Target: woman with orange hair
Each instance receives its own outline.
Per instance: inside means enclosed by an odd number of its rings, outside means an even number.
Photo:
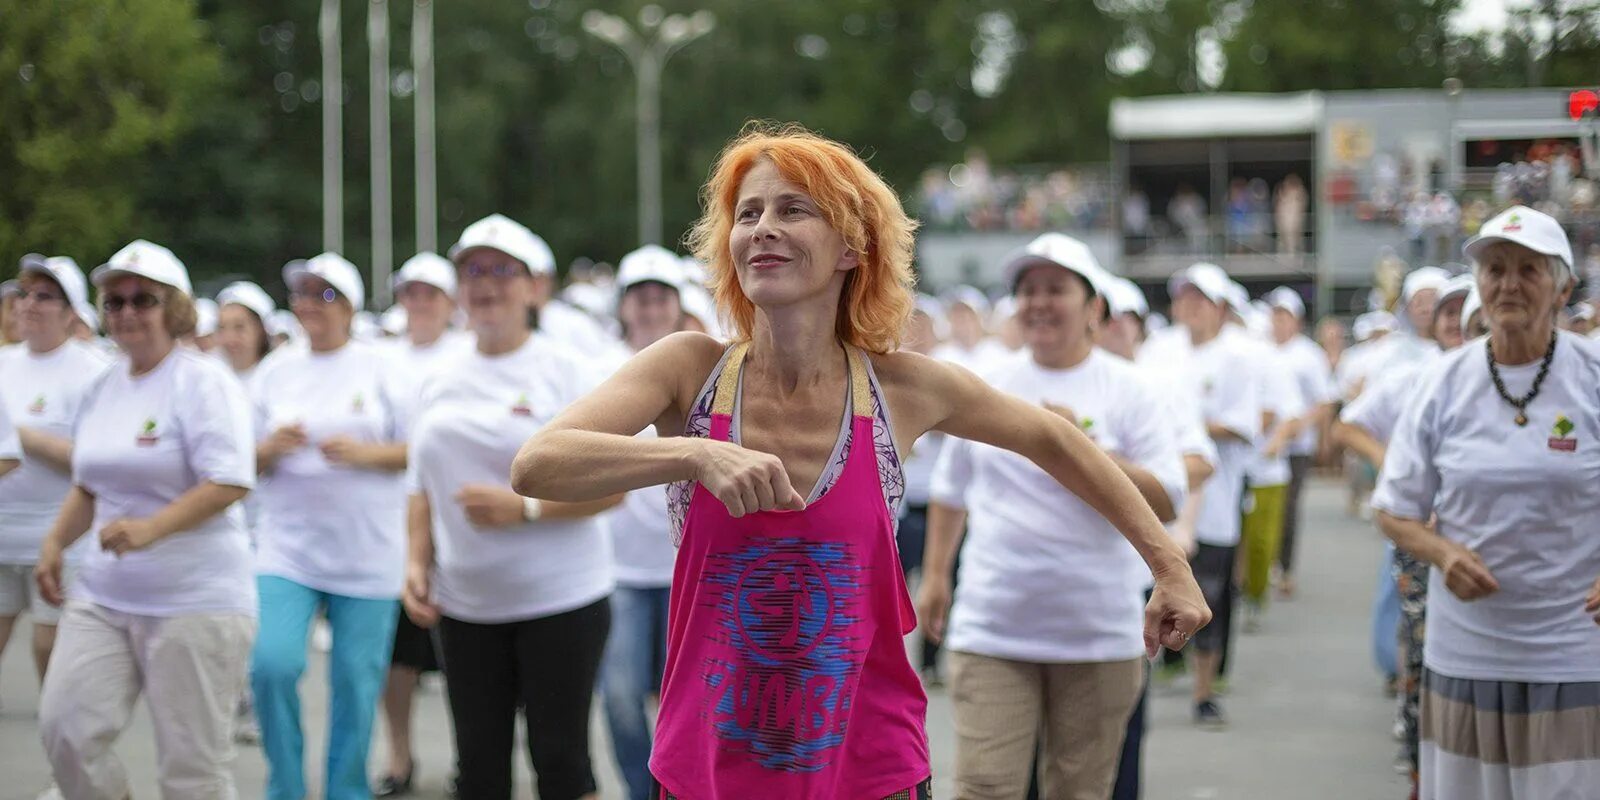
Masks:
[[[1145,617],[1144,642],[1178,649],[1210,616],[1183,556],[1134,486],[1090,440],[1058,415],[992,389],[968,371],[896,347],[914,303],[911,269],[914,228],[893,191],[850,149],[795,126],[753,126],[723,150],[704,192],[704,215],[689,236],[733,333],[731,346],[697,333],[675,333],[639,353],[605,384],[575,403],[525,444],[512,467],[513,488],[543,500],[580,502],[665,482],[679,549],[671,592],[668,656],[651,770],[667,798],[926,798],[930,783],[924,695],[901,640],[916,624],[896,554],[893,523],[905,486],[900,454],[923,433],[936,430],[1016,452],[1030,459],[1112,521],[1151,566],[1158,581]],[[633,435],[653,423],[661,438],[639,440]]]

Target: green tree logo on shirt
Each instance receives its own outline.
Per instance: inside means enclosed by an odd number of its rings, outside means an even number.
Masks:
[[[364,409],[364,398],[362,393],[358,392],[354,397],[351,408],[352,412],[358,414],[363,413]]]
[[[1575,425],[1566,415],[1558,415],[1555,423],[1552,429],[1552,434],[1555,438],[1562,439],[1569,438],[1570,434],[1575,430]]]
[[[1084,433],[1089,433],[1095,425],[1095,421],[1091,418],[1085,417],[1080,422],[1080,428]]]
[[[44,395],[40,394],[36,398],[28,407],[28,413],[35,415],[39,415],[44,413],[46,406],[46,399]]]
[[[141,446],[151,446],[159,440],[159,436],[157,432],[157,422],[152,418],[147,418],[142,426],[140,435],[136,438],[136,443]]]
[[[531,416],[531,409],[526,392],[519,394],[511,409],[512,414],[518,416]]]

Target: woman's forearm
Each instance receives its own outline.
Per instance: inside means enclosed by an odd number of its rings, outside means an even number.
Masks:
[[[697,475],[696,458],[703,440],[685,437],[672,437],[655,439],[571,429],[541,431],[524,444],[513,463],[510,486],[519,494],[544,500],[570,503],[595,500],[654,485],[694,479]]]
[[[1352,423],[1336,422],[1334,426],[1333,438],[1336,443],[1356,453],[1376,467],[1381,467],[1386,454],[1386,447],[1363,427]]]
[[[208,481],[195,486],[168,504],[148,519],[155,530],[155,542],[179,532],[191,530],[221,513],[234,503],[244,498],[249,492],[247,488],[214,483]]]
[[[1113,454],[1112,458],[1118,467],[1133,483],[1145,501],[1163,523],[1172,521],[1177,516],[1170,495],[1157,477],[1150,471],[1132,462]]]
[[[1450,551],[1444,546],[1444,540],[1433,530],[1421,521],[1394,516],[1386,512],[1378,511],[1378,520],[1380,529],[1399,549],[1426,563],[1438,565]]]
[[[961,546],[967,513],[965,509],[936,502],[928,505],[926,527],[926,540],[922,570],[925,581],[930,576],[947,580],[953,578],[955,558]]]
[[[407,506],[407,559],[409,564],[426,568],[432,566],[434,554],[431,519],[431,504],[426,494],[418,493],[409,496]]]
[[[48,548],[55,548],[57,552],[64,551],[85,534],[93,523],[95,498],[81,487],[74,484],[66,496],[49,533],[45,537],[43,547]]]
[[[1052,427],[1046,455],[1036,463],[1062,485],[1082,499],[1109,521],[1131,544],[1158,578],[1175,570],[1188,570],[1187,557],[1167,533],[1157,516],[1134,484],[1103,451],[1075,429],[1064,424]]]
[[[28,427],[18,426],[17,431],[24,454],[27,459],[44,463],[60,473],[71,473],[72,440],[42,432]]]

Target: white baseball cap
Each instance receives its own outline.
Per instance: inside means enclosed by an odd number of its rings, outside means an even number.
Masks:
[[[930,318],[936,338],[942,341],[949,336],[949,324],[945,314],[945,309],[938,299],[928,294],[918,293],[915,299],[915,309]]]
[[[1463,246],[1463,253],[1471,260],[1476,261],[1485,247],[1499,241],[1514,242],[1538,253],[1559,257],[1571,271],[1574,261],[1570,242],[1558,222],[1549,215],[1518,204],[1502,212],[1484,223],[1476,236],[1471,237]]]
[[[1014,293],[1021,275],[1029,268],[1040,265],[1052,265],[1076,274],[1086,282],[1090,291],[1097,295],[1104,295],[1104,286],[1109,276],[1101,266],[1087,245],[1079,240],[1064,234],[1051,232],[1040,235],[1008,258],[1004,271],[1007,287]]]
[[[97,326],[97,317],[89,300],[87,284],[82,270],[72,258],[63,256],[47,257],[37,254],[27,254],[21,259],[19,273],[32,272],[48,276],[60,286],[68,303],[76,315],[92,328]]]
[[[686,280],[681,258],[662,246],[651,244],[639,248],[625,255],[619,262],[616,283],[619,295],[636,285],[648,282],[660,283],[679,291]]]
[[[303,329],[292,311],[288,309],[278,309],[273,311],[269,317],[263,321],[269,335],[276,336],[283,335],[295,340],[303,337]]]
[[[1416,293],[1426,290],[1442,291],[1450,280],[1452,276],[1444,269],[1434,266],[1423,266],[1407,274],[1402,284],[1401,299],[1402,303],[1408,303]]]
[[[270,296],[256,283],[245,281],[230,283],[218,293],[216,300],[219,306],[238,305],[253,312],[265,325],[276,310],[276,305]]]
[[[1355,338],[1360,342],[1370,338],[1378,332],[1394,332],[1398,327],[1398,321],[1394,315],[1386,311],[1373,311],[1361,315],[1356,318],[1352,327]]]
[[[1306,312],[1304,301],[1300,294],[1295,290],[1285,286],[1278,286],[1264,297],[1270,308],[1283,310],[1288,312],[1298,319],[1304,318]]]
[[[1175,300],[1183,288],[1191,285],[1198,290],[1213,303],[1229,303],[1232,281],[1222,268],[1212,263],[1200,262],[1172,275],[1168,282],[1168,293]]]
[[[404,285],[411,283],[420,283],[436,287],[454,300],[457,289],[457,278],[454,263],[433,252],[422,252],[413,256],[405,262],[392,278],[391,285],[394,292],[398,293]]]
[[[1248,290],[1241,284],[1230,279],[1227,294],[1228,302],[1232,309],[1242,317],[1246,317],[1247,313],[1251,310],[1251,301]]]
[[[679,261],[686,281],[697,285],[704,286],[709,278],[705,265],[694,256],[685,256]]]
[[[978,314],[980,318],[987,319],[991,309],[990,301],[984,293],[977,288],[967,285],[959,285],[944,292],[940,298],[945,305],[946,311],[956,305],[964,305]]]
[[[1469,322],[1473,315],[1482,310],[1482,303],[1481,296],[1475,284],[1470,290],[1463,305],[1460,321],[1463,336],[1468,336],[1470,327]]]
[[[1120,276],[1110,276],[1105,288],[1109,312],[1114,316],[1124,314],[1133,314],[1140,317],[1147,317],[1149,313],[1148,302],[1142,290],[1130,280]]]
[[[719,340],[723,339],[725,328],[714,299],[706,290],[697,285],[690,285],[680,290],[681,305],[684,313],[694,317],[705,327],[708,335]]]
[[[292,293],[303,277],[312,276],[322,279],[351,304],[353,309],[358,312],[364,310],[364,284],[357,268],[349,261],[337,253],[325,252],[310,259],[291,261],[283,269],[284,280]]]
[[[1470,275],[1459,275],[1452,278],[1442,287],[1438,291],[1434,306],[1435,311],[1447,301],[1455,298],[1467,296],[1476,286],[1476,280]]]
[[[495,213],[466,227],[449,252],[451,260],[458,260],[462,254],[476,248],[491,248],[509,255],[523,263],[532,275],[551,274],[555,271],[554,255],[547,243],[528,228],[501,214]]]
[[[119,250],[105,263],[93,270],[90,277],[95,286],[103,288],[108,280],[121,275],[133,275],[172,287],[192,297],[192,285],[186,267],[168,248],[139,238]]]
[[[196,322],[194,335],[198,337],[210,336],[216,333],[219,321],[219,305],[213,300],[201,297],[194,300],[196,315]]]
[[[408,313],[403,305],[395,304],[388,309],[379,316],[379,324],[385,334],[398,337],[405,334],[408,328]]]

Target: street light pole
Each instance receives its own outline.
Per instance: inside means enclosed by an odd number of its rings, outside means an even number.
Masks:
[[[413,9],[412,48],[413,70],[416,82],[414,123],[415,161],[416,248],[418,252],[437,252],[437,211],[436,146],[434,119],[433,5],[431,0],[415,0]]]
[[[391,298],[389,280],[393,260],[390,134],[388,0],[370,0],[368,25],[370,98],[372,217],[371,275],[370,292],[376,308],[387,308]]]
[[[670,56],[689,43],[711,32],[715,26],[715,16],[704,9],[687,16],[679,14],[665,15],[660,7],[652,4],[640,10],[638,30],[623,18],[596,10],[584,13],[583,26],[589,34],[617,48],[627,59],[636,77],[636,135],[639,239],[642,244],[659,244],[662,238],[662,206],[660,140],[660,93],[661,73]]]
[[[319,22],[322,58],[323,188],[323,250],[340,253],[343,248],[342,204],[342,102],[340,0],[323,0]]]

